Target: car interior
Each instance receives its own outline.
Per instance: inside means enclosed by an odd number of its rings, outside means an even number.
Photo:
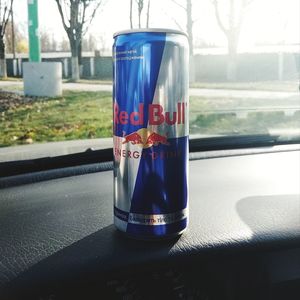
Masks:
[[[300,300],[300,172],[299,105],[300,95],[298,90],[286,94],[273,90],[285,79],[270,79],[264,82],[276,87],[267,95],[267,91],[253,91],[250,85],[246,90],[233,92],[228,96],[224,88],[207,86],[191,85],[190,92],[191,113],[188,161],[188,205],[189,213],[187,230],[181,234],[171,238],[152,240],[135,239],[118,230],[114,224],[113,194],[114,190],[114,163],[111,122],[109,118],[109,143],[98,150],[91,146],[83,147],[83,151],[65,152],[61,149],[60,154],[33,155],[29,158],[19,158],[14,150],[34,141],[34,135],[22,139],[10,139],[11,145],[0,142],[0,153],[15,153],[15,158],[0,159],[0,300],[22,299],[43,300],[72,299],[115,299],[132,300],[136,299],[265,300]],[[210,79],[213,72],[221,76],[215,69],[223,54],[216,54],[220,47],[216,46],[211,54],[195,53],[195,76],[202,78],[205,66],[211,55],[216,55],[207,69],[207,82],[218,84],[226,79]],[[221,1],[208,1],[206,5],[213,16],[213,21],[220,34],[225,34],[216,26],[224,21]],[[241,55],[240,66],[247,61],[246,71],[240,76],[251,76],[251,68],[258,68],[256,75],[259,81],[260,72],[259,65],[265,58],[252,62],[248,51]],[[178,14],[185,14],[192,3],[197,8],[196,0],[178,1],[161,4],[178,10]],[[239,121],[246,122],[245,111],[248,117],[253,115],[255,126],[265,129],[255,132],[239,131]],[[159,1],[144,1],[144,14],[147,8],[159,14]],[[287,135],[277,131],[265,130],[267,120],[276,129],[288,129],[291,124],[295,127]],[[133,5],[134,22],[143,1],[126,1],[126,7]],[[211,134],[204,125],[204,121],[213,125],[218,120],[222,121],[216,131]],[[299,84],[299,69],[285,80],[293,82],[293,88]],[[197,107],[195,97],[202,97],[203,104],[211,100],[213,108]],[[275,96],[281,97],[273,115],[269,111],[268,102],[277,100]],[[244,5],[260,5],[255,1],[239,0],[241,11]],[[273,121],[272,117],[293,118],[291,123]],[[234,120],[234,129],[226,133],[227,120]],[[223,73],[226,77],[227,52],[224,52]],[[218,107],[218,100],[229,102],[228,108]],[[296,7],[281,1],[276,8]],[[107,6],[114,10],[118,4],[114,1],[107,1]],[[204,46],[199,38],[200,50],[208,51],[209,45]],[[61,18],[56,4],[64,1],[55,0],[53,8]],[[44,140],[42,153],[46,153],[48,141]],[[227,4],[230,9],[237,2],[230,0]],[[3,109],[2,118],[0,122],[4,122],[7,110]],[[180,21],[170,17],[173,27]],[[293,100],[292,114],[286,113]],[[241,83],[248,84],[252,79],[241,79]],[[31,80],[32,89],[37,87],[37,81]],[[258,99],[264,102],[255,111]],[[59,75],[65,72],[59,63]],[[97,142],[101,143],[102,136],[96,136]],[[67,86],[67,79],[63,79],[62,86]],[[161,14],[156,26],[166,14]],[[19,0],[14,2],[16,13]],[[268,8],[273,5],[265,3],[263,7]],[[193,22],[197,23],[195,9]],[[45,9],[45,4],[40,3],[40,8]],[[260,57],[267,57],[266,51]],[[24,93],[16,90],[17,95]],[[39,74],[36,80],[42,80]],[[4,129],[0,134],[6,134]]]
[[[190,152],[190,198],[189,207],[190,215],[188,229],[183,235],[170,240],[158,241],[138,241],[127,237],[116,230],[113,224],[112,195],[112,171],[113,165],[111,160],[73,167],[66,167],[9,176],[0,178],[1,192],[1,282],[4,299],[86,299],[96,297],[100,299],[195,299],[298,299],[300,283],[299,239],[300,225],[299,185],[300,179],[300,160],[299,145],[280,145],[278,146],[248,147],[244,149],[199,151]]]

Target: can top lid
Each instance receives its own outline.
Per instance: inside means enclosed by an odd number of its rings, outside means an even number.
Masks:
[[[126,34],[137,33],[152,33],[150,32],[157,33],[168,33],[179,34],[187,36],[188,35],[184,32],[179,30],[174,29],[158,28],[143,28],[139,29],[131,29],[119,31],[113,34],[113,38],[114,38],[120,35]]]

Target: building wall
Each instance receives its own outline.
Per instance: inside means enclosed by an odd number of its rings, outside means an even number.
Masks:
[[[300,53],[245,53],[238,56],[237,81],[251,81],[282,80],[297,80],[300,75]],[[195,75],[196,81],[219,82],[226,81],[226,67],[227,55],[222,54],[218,55],[208,55],[199,54],[194,57],[195,69]],[[88,79],[97,79],[108,80],[112,79],[112,57],[95,56],[84,56],[82,59],[82,64],[81,77]],[[9,77],[22,77],[22,63],[29,60],[26,58],[18,58],[13,62],[13,58],[7,58],[7,72]],[[42,60],[45,61],[53,61],[62,63],[62,74],[63,78],[70,78],[71,74],[71,57],[49,57]]]

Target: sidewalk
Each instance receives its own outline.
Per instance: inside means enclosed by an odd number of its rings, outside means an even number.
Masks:
[[[273,100],[286,98],[293,97],[299,97],[300,101],[300,94],[297,92],[291,92],[269,91],[247,90],[221,89],[210,89],[194,88],[190,88],[189,91],[190,96],[195,96],[208,97],[219,98],[242,99],[256,99]],[[63,90],[88,91],[94,92],[99,91],[112,91],[112,85],[106,84],[97,84],[75,83],[63,83]],[[0,81],[0,89],[5,90],[13,91],[14,87],[18,92],[22,91],[23,85],[23,81]]]

